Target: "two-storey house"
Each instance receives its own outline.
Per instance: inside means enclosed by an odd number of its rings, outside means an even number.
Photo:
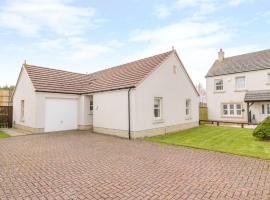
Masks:
[[[224,58],[224,52],[221,48],[218,54],[218,58],[211,67],[206,76],[207,99],[209,120],[214,120],[238,122],[247,122],[255,124],[263,120],[266,116],[270,115],[270,50],[265,50],[241,55]]]

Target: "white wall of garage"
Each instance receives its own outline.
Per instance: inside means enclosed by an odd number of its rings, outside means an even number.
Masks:
[[[21,70],[20,77],[19,75],[17,86],[16,84],[16,89],[14,93],[13,100],[13,120],[16,124],[25,126],[29,127],[33,127],[35,128],[37,127],[36,120],[36,109],[35,109],[37,104],[36,97],[36,93],[35,93],[33,85],[24,67]],[[25,100],[24,113],[24,120],[21,120],[21,100]]]
[[[96,127],[109,129],[124,130],[128,130],[128,90],[114,90],[116,91],[103,92],[97,93],[93,95],[94,104],[93,121],[93,126]],[[133,115],[134,107],[133,103],[132,105],[131,111],[131,115]],[[135,98],[134,97],[133,94],[135,93],[131,92],[131,99]],[[131,102],[135,102],[133,101],[131,100]],[[133,117],[130,118],[133,119]]]

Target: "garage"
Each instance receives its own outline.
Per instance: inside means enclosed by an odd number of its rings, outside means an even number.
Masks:
[[[51,98],[47,98],[45,102],[45,132],[61,131],[68,130],[72,130],[77,129],[78,125],[78,100],[76,99],[67,99]]]

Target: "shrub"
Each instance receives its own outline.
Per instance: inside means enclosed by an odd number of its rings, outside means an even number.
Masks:
[[[270,139],[270,116],[268,116],[268,117],[258,124],[256,128],[255,128],[253,132],[253,136],[258,138],[265,139]]]

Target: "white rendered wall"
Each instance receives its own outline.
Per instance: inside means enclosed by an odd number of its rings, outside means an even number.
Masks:
[[[93,115],[94,114],[90,113],[90,96],[88,95],[81,95],[79,101],[79,125],[86,126],[92,125],[93,123]]]
[[[172,54],[169,58],[136,88],[135,95],[135,108],[133,121],[134,119],[133,131],[139,131],[151,129],[182,124],[198,122],[199,118],[199,97],[193,87],[176,56],[177,55]],[[154,106],[154,97],[162,97],[163,104],[163,108],[162,119],[161,123],[157,123],[154,118],[153,110]],[[191,107],[191,117],[187,117],[185,114],[185,109],[186,99],[191,99],[192,106]],[[174,73],[173,68],[174,64],[176,67],[176,73]]]
[[[247,121],[247,111],[246,113],[247,107],[244,101],[245,94],[247,91],[258,90],[270,90],[270,83],[269,85],[267,74],[270,73],[270,70],[261,70],[259,71],[248,72],[212,77],[208,77],[206,80],[207,99],[208,111],[208,118],[211,120],[216,120],[239,121]],[[245,111],[241,117],[224,117],[221,115],[222,111],[221,107],[222,103],[241,103]],[[240,91],[236,91],[235,86],[235,78],[240,76],[245,76],[246,80],[246,90]],[[214,79],[223,79],[224,88],[224,92],[214,92]],[[260,112],[255,110],[260,108],[254,104],[251,108],[252,112],[254,111],[258,120],[260,117],[257,112]]]
[[[34,91],[34,88],[30,79],[24,67],[23,67],[19,78],[13,98],[13,121],[17,124],[25,126],[32,127],[36,128],[36,95]],[[21,120],[21,100],[24,100],[24,120]]]
[[[93,117],[93,126],[95,127],[111,129],[124,130],[128,130],[128,90],[118,90],[114,91],[104,92],[97,93],[93,95],[94,106]],[[133,98],[131,94],[131,99]],[[133,108],[130,109],[133,110]]]

